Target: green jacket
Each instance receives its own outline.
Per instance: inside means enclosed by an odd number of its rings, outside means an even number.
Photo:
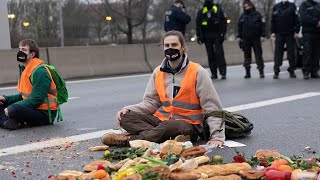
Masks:
[[[36,69],[33,74],[33,83],[32,92],[29,98],[23,100],[21,94],[19,94],[8,96],[4,96],[6,100],[4,105],[8,108],[8,111],[10,115],[10,113],[12,104],[16,104],[29,107],[30,108],[35,109],[41,105],[45,100],[50,89],[50,87],[52,80],[49,74],[45,68],[43,67],[39,67],[41,68]],[[56,110],[51,110],[52,119],[55,119],[57,112]],[[49,121],[48,111],[44,110],[39,110],[47,116]],[[24,66],[19,66],[20,72],[20,76],[25,68]]]

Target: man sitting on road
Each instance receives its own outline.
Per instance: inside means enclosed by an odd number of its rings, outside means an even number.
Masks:
[[[12,130],[20,128],[25,124],[32,126],[50,125],[48,109],[48,104],[50,104],[51,119],[55,119],[57,112],[57,103],[54,101],[57,95],[56,86],[52,78],[49,70],[45,67],[36,68],[40,65],[45,63],[39,59],[39,48],[35,41],[30,39],[20,41],[19,46],[19,51],[17,55],[17,61],[23,63],[23,67],[19,65],[20,69],[20,79],[17,86],[19,93],[20,94],[8,96],[0,96],[0,127]],[[33,75],[32,82],[31,81],[31,75]]]
[[[107,145],[124,146],[128,145],[128,141],[140,139],[161,143],[170,139],[174,139],[178,141],[189,140],[197,140],[204,132],[202,124],[205,114],[214,111],[221,111],[222,107],[219,98],[208,73],[203,67],[189,60],[186,53],[187,49],[183,35],[177,31],[169,31],[162,37],[165,57],[161,65],[155,69],[150,79],[145,92],[143,100],[141,103],[124,107],[121,111],[118,112],[116,117],[121,127],[129,133],[123,134],[106,133],[102,138],[102,143]],[[208,144],[215,147],[222,146],[225,138],[224,122],[219,118],[210,117],[206,120],[210,128],[210,135]]]

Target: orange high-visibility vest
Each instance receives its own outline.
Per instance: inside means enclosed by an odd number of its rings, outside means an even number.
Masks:
[[[21,94],[23,99],[27,99],[31,95],[32,89],[33,88],[32,85],[30,78],[30,77],[35,69],[37,67],[42,64],[44,64],[44,62],[37,58],[33,58],[25,68],[21,75],[20,79],[18,83],[17,88],[20,93]],[[57,110],[57,104],[55,100],[57,95],[57,91],[56,86],[53,80],[52,79],[50,71],[45,67],[48,72],[50,76],[52,81],[51,80],[50,90],[47,96],[48,98],[49,99],[46,98],[42,104],[38,107],[36,108],[39,109],[44,110],[48,110],[48,103],[47,101],[49,100],[51,110]]]
[[[166,73],[159,70],[155,78],[155,83],[156,89],[160,98],[162,105],[154,115],[163,121],[171,119],[180,120],[184,120],[191,124],[198,124],[202,123],[205,113],[203,109],[201,108],[199,99],[196,93],[196,85],[197,71],[199,64],[194,63],[190,61],[187,67],[186,72],[179,91],[177,95],[176,95],[171,102],[166,96],[165,85],[165,79]]]

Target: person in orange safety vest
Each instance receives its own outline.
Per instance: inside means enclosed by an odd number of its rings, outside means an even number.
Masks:
[[[35,41],[30,39],[20,41],[19,46],[19,51],[17,54],[17,61],[24,65],[19,65],[20,69],[20,78],[17,87],[19,94],[8,96],[0,96],[0,127],[7,129],[13,130],[21,128],[25,125],[32,126],[37,126],[48,125],[52,123],[49,119],[50,115],[54,119],[57,113],[57,104],[55,101],[57,94],[56,86],[52,78],[49,70],[45,67],[37,67],[45,63],[39,59],[39,48]],[[50,105],[50,111],[47,110]]]
[[[163,35],[163,48],[165,57],[161,64],[153,72],[147,86],[142,103],[127,106],[117,113],[117,120],[121,127],[128,132],[124,134],[107,133],[102,138],[102,143],[107,145],[124,146],[128,145],[128,141],[140,139],[160,143],[170,139],[174,139],[178,141],[185,141],[189,140],[194,141],[198,139],[204,131],[202,123],[206,113],[213,111],[222,111],[222,106],[209,74],[202,66],[188,59],[187,49],[183,35],[177,31],[169,31]],[[210,130],[210,135],[208,145],[216,147],[221,146],[225,140],[224,123],[221,118],[209,117],[207,120]]]

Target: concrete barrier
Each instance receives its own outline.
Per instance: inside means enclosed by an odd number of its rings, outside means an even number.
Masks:
[[[227,65],[231,65],[242,64],[244,61],[244,56],[243,52],[235,41],[225,41],[223,45],[224,46],[225,56],[226,61]],[[205,67],[208,67],[208,60],[206,51],[205,46],[204,44],[200,45],[195,42],[189,42],[185,45],[187,45],[188,49],[187,53],[189,57],[189,59],[200,64]],[[164,56],[163,53],[163,48],[161,44],[149,44],[147,45],[146,46],[146,53],[147,59],[153,69],[158,66],[161,62]],[[262,44],[263,48],[263,56],[265,61],[271,61],[273,58],[273,51],[272,47],[273,47],[270,40],[267,40]],[[253,64],[255,61],[254,54],[252,54],[253,60]]]
[[[76,78],[81,78],[99,76],[106,76],[123,74],[142,73],[152,72],[152,70],[160,64],[164,57],[163,48],[161,44],[137,44],[135,45],[101,46],[52,48],[48,48],[49,59],[47,56],[46,48],[40,48],[40,59],[41,59],[55,66],[65,79]],[[0,85],[7,84],[13,84],[17,83],[19,77],[19,73],[16,58],[17,49],[13,50],[0,50],[1,63],[0,70]],[[227,41],[224,43],[225,57],[228,65],[241,64],[244,62],[243,53],[239,48],[236,42]],[[188,54],[190,59],[201,64],[201,65],[208,68],[208,63],[206,51],[204,45],[199,45],[195,42],[188,42],[187,45],[189,49]],[[273,43],[270,39],[263,43],[263,56],[266,61],[271,61],[273,58]]]
[[[19,78],[19,72],[18,63],[16,59],[17,55],[18,49],[13,49],[11,50],[0,50],[1,65],[0,66],[0,84],[14,84],[18,82]],[[45,60],[43,61],[47,62],[46,49],[44,48],[40,48],[40,59]]]
[[[139,73],[152,72],[146,63],[143,49],[143,45],[122,45],[118,46],[101,46],[79,47],[50,48],[49,49],[49,55],[51,64],[54,65],[65,78],[76,78],[85,77],[100,76],[113,75],[133,73]]]

